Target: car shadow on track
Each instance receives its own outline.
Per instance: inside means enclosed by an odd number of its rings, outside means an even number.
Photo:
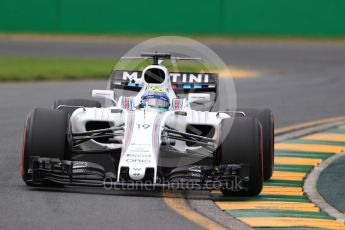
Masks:
[[[169,190],[165,189],[147,190],[107,190],[103,188],[90,188],[72,187],[66,186],[64,187],[28,187],[27,189],[31,191],[49,192],[60,193],[78,193],[82,194],[101,195],[107,195],[126,196],[149,197],[161,197],[161,198],[165,197],[176,198],[201,199],[210,199],[212,194],[208,191],[202,191],[180,190]]]

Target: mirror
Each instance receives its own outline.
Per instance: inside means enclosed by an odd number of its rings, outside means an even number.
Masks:
[[[114,91],[110,90],[92,90],[92,97],[97,98],[102,98],[107,99],[113,102],[115,106],[117,104],[114,98],[115,98],[115,96]]]

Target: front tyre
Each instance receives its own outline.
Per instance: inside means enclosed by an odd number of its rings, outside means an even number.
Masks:
[[[259,194],[263,187],[263,176],[262,137],[261,132],[262,132],[260,124],[258,120],[254,118],[239,117],[239,118],[222,119],[220,133],[221,143],[217,151],[220,155],[219,164],[249,164],[249,175],[248,190],[234,191],[230,189],[222,188],[221,191],[224,196],[235,196],[239,195],[246,196],[254,196]]]
[[[30,177],[28,170],[30,165],[30,158],[33,156],[64,159],[69,159],[69,145],[68,141],[69,121],[68,113],[64,111],[47,109],[35,109],[28,115],[24,131],[22,150],[22,164],[21,174],[24,181],[27,185],[33,185],[31,181],[27,181]]]

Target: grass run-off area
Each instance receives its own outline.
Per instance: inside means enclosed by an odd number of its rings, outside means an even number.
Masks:
[[[151,62],[148,60],[129,60],[118,62],[114,59],[97,59],[75,58],[45,57],[0,56],[0,81],[26,81],[49,80],[64,80],[99,79],[108,79],[112,69],[116,66],[116,69],[127,70],[141,70]],[[185,63],[183,62],[177,65],[179,71],[200,71],[204,69],[200,63]],[[164,63],[168,65],[168,69],[173,70],[168,63]]]

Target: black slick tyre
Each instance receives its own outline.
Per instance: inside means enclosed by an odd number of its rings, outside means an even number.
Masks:
[[[263,185],[263,171],[262,148],[262,132],[260,124],[258,120],[254,118],[239,117],[237,118],[231,118],[222,120],[220,133],[221,143],[217,151],[220,157],[219,162],[222,164],[249,164],[249,177],[248,190],[234,191],[231,189],[222,188],[221,191],[225,196],[235,196],[239,195],[244,196],[253,196],[257,195],[261,192]]]
[[[244,112],[246,117],[252,117],[258,119],[262,127],[263,141],[263,161],[264,181],[269,180],[272,176],[274,168],[274,119],[273,114],[270,109],[265,109],[243,108],[239,108],[236,110]]]
[[[22,163],[21,174],[24,181],[27,185],[33,185],[29,180],[28,182],[29,176],[28,171],[31,157],[35,156],[53,158],[58,158],[62,160],[68,158],[69,146],[68,141],[69,119],[68,114],[64,111],[48,109],[35,109],[28,115],[24,131],[22,150]]]

